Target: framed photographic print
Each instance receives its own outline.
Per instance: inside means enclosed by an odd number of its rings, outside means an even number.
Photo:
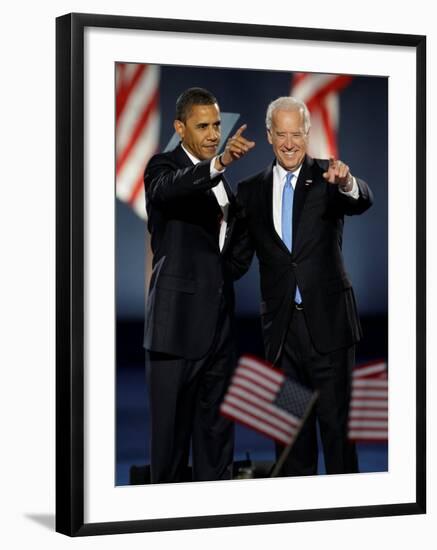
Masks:
[[[425,513],[425,224],[425,37],[421,36],[84,14],[68,14],[57,19],[57,409],[56,530],[75,536]],[[367,180],[374,193],[373,207],[362,216],[347,217],[339,245],[345,257],[348,274],[341,282],[341,291],[349,292],[353,280],[364,336],[355,349],[359,392],[374,375],[370,397],[376,408],[368,413],[364,428],[350,412],[349,437],[357,442],[360,473],[332,474],[320,455],[318,475],[270,477],[274,454],[273,441],[247,427],[236,426],[234,468],[229,480],[192,482],[190,472],[177,483],[150,483],[149,411],[144,364],[144,313],[153,298],[149,294],[151,253],[143,179],[144,170],[152,155],[179,148],[180,126],[174,125],[176,100],[191,87],[207,88],[216,96],[221,112],[221,130],[208,146],[219,155],[236,135],[245,135],[255,147],[224,170],[234,193],[239,182],[265,169],[276,155],[293,155],[298,145],[278,145],[265,119],[268,104],[276,98],[292,95],[303,100],[311,113],[310,156],[345,160],[355,180]],[[235,286],[239,354],[264,355],[259,317],[261,303],[258,259]],[[167,278],[167,283],[184,294],[185,304],[195,292],[191,283]],[[329,300],[333,301],[339,286],[332,281]],[[310,189],[314,182],[308,176],[304,183]],[[317,201],[304,206],[317,210]]]

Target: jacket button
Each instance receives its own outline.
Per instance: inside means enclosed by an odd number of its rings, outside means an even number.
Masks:
[[[292,264],[291,264],[293,268],[297,267],[297,263],[296,262],[292,262]]]

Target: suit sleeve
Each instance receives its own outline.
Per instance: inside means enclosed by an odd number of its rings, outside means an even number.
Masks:
[[[245,193],[242,185],[239,184],[236,200],[236,217],[235,224],[230,244],[226,255],[225,264],[230,276],[233,280],[237,280],[243,276],[248,270],[252,261],[255,249],[249,232],[247,219]]]
[[[356,181],[358,186],[359,194],[358,198],[354,198],[339,191],[338,185],[329,184],[329,191],[331,198],[339,215],[357,215],[361,214],[371,207],[373,203],[373,194],[367,183],[363,180],[355,176]],[[315,159],[315,160],[321,181],[325,181],[322,174],[329,168],[329,161],[325,159]]]
[[[145,171],[144,178],[145,189],[147,202],[154,204],[161,204],[176,199],[186,197],[193,193],[210,189],[216,185],[220,178],[220,174],[211,179],[210,168],[210,160],[206,160],[192,166],[180,168],[170,160],[161,155],[157,155],[151,159]]]
[[[373,194],[366,182],[356,177],[356,181],[358,185],[359,193],[359,197],[356,199],[339,192],[337,185],[335,188],[337,203],[342,213],[346,215],[357,215],[361,214],[371,207],[373,203]]]

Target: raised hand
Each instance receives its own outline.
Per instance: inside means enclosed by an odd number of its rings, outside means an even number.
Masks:
[[[239,159],[242,157],[255,146],[255,142],[247,139],[241,134],[247,129],[247,124],[243,124],[231,138],[229,138],[226,144],[224,152],[220,157],[220,161],[223,166],[227,166],[234,161]]]
[[[352,176],[350,172],[349,166],[340,160],[335,160],[332,156],[329,160],[329,166],[327,171],[323,173],[323,177],[331,184],[338,185],[345,190],[350,190],[352,187]]]

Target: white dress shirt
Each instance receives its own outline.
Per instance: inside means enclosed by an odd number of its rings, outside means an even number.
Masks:
[[[276,163],[273,168],[273,218],[275,230],[282,239],[282,201],[283,189],[286,181],[287,171],[278,163]],[[359,199],[359,191],[358,184],[353,176],[353,184],[352,188],[348,193],[339,188],[340,192],[355,199]],[[302,165],[292,172],[294,176],[292,179],[292,185],[294,190],[295,188]]]
[[[212,190],[222,211],[223,216],[220,228],[219,237],[219,247],[221,251],[224,245],[228,220],[229,202],[228,196],[221,179],[218,184],[212,188]],[[212,179],[225,171],[223,170],[219,171],[214,167],[216,157],[212,157],[210,165],[210,175]],[[198,164],[200,160],[192,155],[182,144],[181,146],[194,165]]]

